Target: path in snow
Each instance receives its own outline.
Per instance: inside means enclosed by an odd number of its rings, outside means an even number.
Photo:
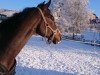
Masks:
[[[69,41],[61,41],[63,42],[57,45],[52,45],[54,44],[48,45],[44,42],[46,41],[42,41],[41,37],[37,36],[37,37],[35,36],[31,38],[27,44],[20,53],[17,57],[17,66],[16,71],[17,71],[16,75],[100,75],[100,47],[95,47],[95,51],[93,46],[83,44]]]

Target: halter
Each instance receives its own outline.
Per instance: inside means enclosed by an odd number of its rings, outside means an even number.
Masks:
[[[58,28],[55,30],[49,26],[49,25],[41,9],[38,7],[38,9],[40,12],[45,23],[46,29],[46,31],[45,38],[47,34],[47,28],[49,28],[53,33],[53,35],[51,41],[53,40],[55,35],[57,32],[58,30],[60,32]]]

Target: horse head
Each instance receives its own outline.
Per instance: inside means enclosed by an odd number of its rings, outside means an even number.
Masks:
[[[54,20],[54,18],[49,9],[49,8],[51,1],[52,0],[49,0],[49,2],[45,4],[45,2],[42,3],[38,5],[38,9],[40,13],[42,18],[40,23],[38,24],[37,29],[37,33],[43,36],[44,37],[48,38],[48,43],[54,42],[52,43],[56,44],[59,43],[61,40],[61,33],[59,29],[58,29],[56,24]]]

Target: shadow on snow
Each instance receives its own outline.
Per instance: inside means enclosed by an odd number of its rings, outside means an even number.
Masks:
[[[17,66],[16,71],[16,75],[77,75],[75,74],[67,73],[54,71],[50,70],[43,70],[39,69],[29,68],[25,67]]]

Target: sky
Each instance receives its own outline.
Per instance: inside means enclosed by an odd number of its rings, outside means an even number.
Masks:
[[[40,3],[44,1],[49,1],[47,0],[0,0],[0,8],[3,9],[8,9],[17,10],[21,10],[25,8],[26,7],[31,7],[36,6]]]
[[[49,1],[47,0],[0,0],[0,8],[2,9],[6,9],[17,10],[21,10],[25,8],[26,7],[31,7],[36,6],[40,3],[44,1]],[[98,14],[96,15],[100,17],[100,0],[88,0],[90,1],[89,6],[89,8],[95,12],[95,14]]]
[[[97,16],[100,17],[100,0],[90,0],[89,7],[90,9],[94,11]]]

